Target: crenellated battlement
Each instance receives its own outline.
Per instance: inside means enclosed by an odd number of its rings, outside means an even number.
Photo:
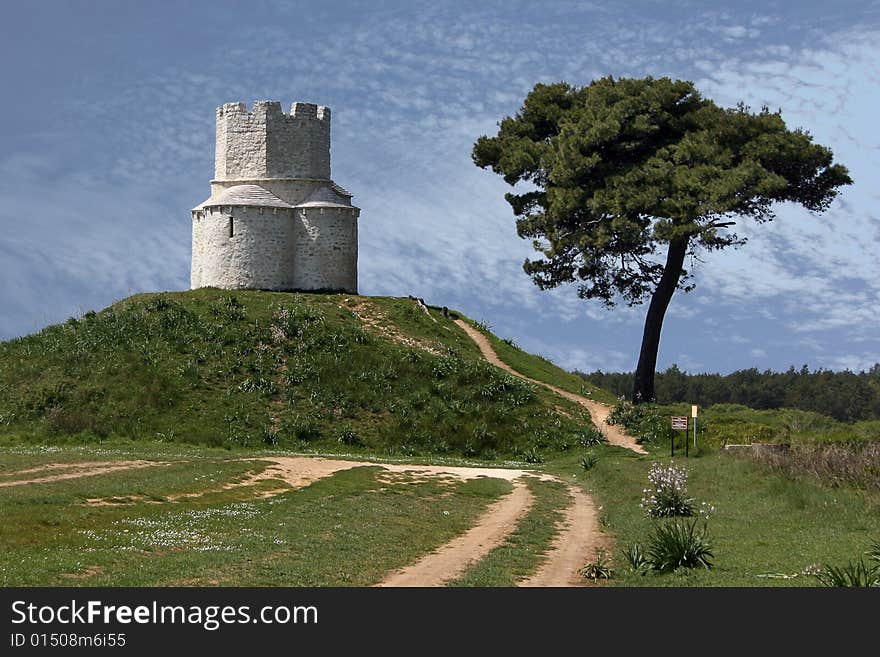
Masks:
[[[216,110],[216,145],[215,176],[216,180],[259,178],[287,178],[330,179],[330,108],[303,102],[293,102],[289,113],[285,113],[279,101],[256,101],[250,111],[244,102],[227,103]]]
[[[276,116],[284,116],[291,119],[310,120],[329,122],[331,117],[330,107],[302,102],[292,102],[289,114],[283,112],[280,101],[255,101],[252,110],[248,110],[246,103],[240,102],[226,103],[216,109],[217,118],[233,116],[240,117],[246,115],[252,118],[271,115]]]

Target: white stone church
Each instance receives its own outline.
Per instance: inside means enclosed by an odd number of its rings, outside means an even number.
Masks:
[[[279,102],[256,102],[250,113],[244,103],[226,103],[216,111],[215,177],[211,182],[211,197],[192,210],[192,247],[191,288],[210,287],[229,289],[247,289],[357,292],[357,226],[359,210],[351,204],[351,194],[330,179],[330,108],[299,102],[293,103],[289,114],[284,113]]]

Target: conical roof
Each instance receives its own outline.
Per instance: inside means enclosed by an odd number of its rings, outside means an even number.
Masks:
[[[344,197],[333,188],[326,186],[321,186],[315,190],[301,203],[295,207],[338,207],[351,208],[348,198]]]
[[[193,209],[195,211],[209,207],[226,206],[247,206],[281,208],[290,208],[294,207],[260,186],[251,184],[231,186],[225,189],[215,197],[211,197]]]

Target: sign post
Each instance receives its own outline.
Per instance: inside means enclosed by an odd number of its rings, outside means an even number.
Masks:
[[[692,411],[691,415],[693,419],[693,445],[696,450],[697,444],[697,425],[698,405],[692,405]]]
[[[672,416],[671,419],[672,423],[671,426],[673,431],[678,430],[684,430],[686,433],[688,428],[688,416]],[[674,456],[674,434],[672,434],[671,443],[671,456]],[[687,452],[687,433],[685,435],[685,440],[686,454]]]

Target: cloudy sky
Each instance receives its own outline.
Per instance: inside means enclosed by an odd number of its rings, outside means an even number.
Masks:
[[[597,303],[580,301],[572,287],[541,293],[520,269],[531,247],[517,237],[502,179],[470,162],[471,145],[481,134],[493,134],[501,117],[515,113],[534,83],[563,80],[581,86],[600,76],[668,76],[693,80],[704,94],[722,104],[780,107],[789,126],[806,128],[848,167],[855,181],[823,216],[783,205],[774,223],[757,227],[741,220],[738,231],[750,240],[742,249],[710,254],[695,266],[697,290],[674,296],[664,328],[658,367],[675,363],[691,372],[798,366],[862,369],[880,360],[880,135],[875,114],[880,110],[880,2],[629,2],[351,2],[142,2],[130,0],[63,2],[4,3],[0,43],[0,340],[19,336],[137,292],[187,289],[189,281],[190,208],[208,196],[213,169],[214,107],[230,101],[301,100],[332,106],[333,179],[354,193],[360,219],[360,291],[370,295],[416,295],[487,322],[501,335],[570,369],[632,370],[638,355],[644,308],[606,310]]]

